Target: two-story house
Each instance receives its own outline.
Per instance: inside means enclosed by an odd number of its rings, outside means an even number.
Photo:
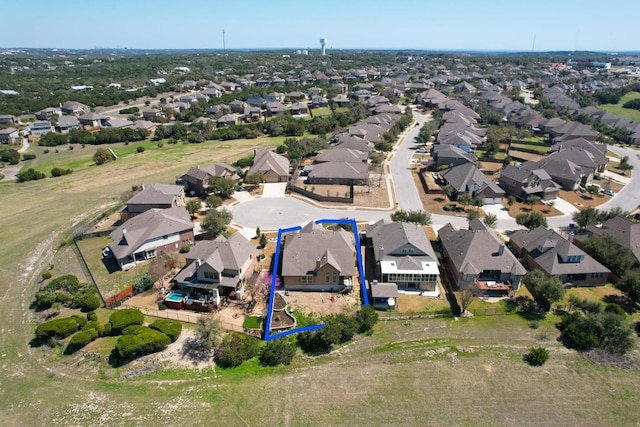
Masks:
[[[220,236],[213,240],[205,240],[197,242],[193,248],[186,254],[186,265],[172,280],[179,289],[186,291],[196,290],[197,292],[207,294],[217,306],[220,302],[220,297],[224,296],[237,299],[242,299],[247,278],[253,274],[257,260],[257,248],[240,233],[235,233],[228,238]]]

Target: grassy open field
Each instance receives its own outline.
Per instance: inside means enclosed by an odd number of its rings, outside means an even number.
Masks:
[[[617,104],[603,104],[599,106],[599,108],[606,111],[615,116],[619,117],[633,120],[640,123],[640,111],[632,109],[623,108],[622,105],[627,102],[633,99],[640,99],[640,92],[629,92],[623,96]]]
[[[234,370],[187,370],[160,366],[155,373],[126,380],[119,375],[140,367],[137,363],[114,369],[90,358],[62,357],[58,351],[29,347],[35,325],[35,315],[27,309],[37,288],[40,274],[52,264],[55,274],[78,270],[66,245],[57,254],[56,249],[71,228],[92,219],[107,208],[119,202],[119,194],[140,183],[169,182],[193,165],[232,160],[250,153],[256,145],[275,146],[280,140],[263,139],[152,147],[141,154],[125,154],[115,162],[97,167],[78,156],[80,149],[53,151],[36,159],[38,169],[77,164],[73,175],[22,184],[0,183],[2,238],[0,249],[0,308],[4,317],[0,332],[0,418],[3,426],[57,425],[173,425],[182,422],[198,425],[417,425],[539,425],[542,419],[549,425],[633,425],[640,419],[640,372],[598,367],[556,343],[555,317],[542,321],[538,330],[529,329],[527,321],[514,314],[460,319],[440,319],[379,323],[370,337],[363,337],[327,356],[315,358],[297,357],[290,367],[262,368],[254,360]],[[531,345],[545,345],[552,355],[544,368],[530,368],[520,359]],[[96,342],[94,351],[105,354],[113,344],[113,339]],[[101,309],[99,315],[103,321],[107,312]]]

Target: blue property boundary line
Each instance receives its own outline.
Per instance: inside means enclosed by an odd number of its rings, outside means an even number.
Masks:
[[[269,341],[297,333],[322,329],[325,324],[319,324],[302,327],[289,330],[271,335],[271,325],[276,288],[277,275],[279,264],[281,248],[282,236],[286,233],[302,230],[301,226],[294,227],[278,230],[274,262],[270,287],[269,300],[266,322],[264,340]],[[356,256],[359,272],[361,289],[363,297],[363,303],[366,307],[370,305],[364,277],[364,269],[360,245],[360,241],[356,221],[353,219],[322,219],[314,222],[317,224],[331,223],[336,224],[347,224],[351,225],[354,234],[356,251]]]

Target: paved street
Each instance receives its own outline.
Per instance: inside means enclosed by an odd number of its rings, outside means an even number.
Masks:
[[[412,126],[407,132],[404,137],[395,150],[390,164],[396,198],[399,208],[406,210],[423,210],[422,203],[412,175],[413,171],[411,170],[410,163],[412,155],[415,151],[415,144],[414,140],[418,134],[421,127],[427,120],[427,116],[414,110],[414,116],[419,126]]]
[[[599,209],[604,210],[608,210],[614,207],[620,207],[626,211],[633,211],[637,209],[640,204],[640,179],[637,179],[637,176],[640,172],[640,159],[638,159],[639,151],[631,148],[625,148],[611,145],[607,148],[621,157],[625,156],[625,155],[629,157],[629,164],[633,165],[633,179],[617,194],[605,203],[599,206]]]

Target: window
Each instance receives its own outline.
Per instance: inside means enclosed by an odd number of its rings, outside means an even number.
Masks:
[[[605,277],[605,273],[601,272],[597,272],[599,273],[591,273],[591,277],[594,278],[600,278]]]
[[[403,248],[402,251],[402,253],[407,254],[411,254],[415,251],[414,250],[413,248]]]
[[[301,284],[305,285],[309,285],[313,283],[313,276],[301,276]]]
[[[146,258],[148,259],[157,257],[156,256],[156,251],[157,250],[154,249],[146,251]]]
[[[217,280],[218,278],[219,277],[217,272],[205,271],[204,272],[204,278],[210,280]]]

